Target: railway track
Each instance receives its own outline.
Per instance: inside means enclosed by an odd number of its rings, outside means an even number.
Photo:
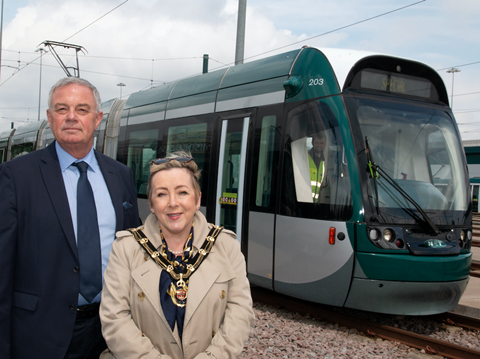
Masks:
[[[252,288],[252,296],[255,301],[281,308],[304,315],[308,315],[327,322],[352,329],[355,329],[371,337],[378,337],[390,341],[394,341],[422,350],[430,354],[438,354],[448,358],[457,359],[461,359],[480,358],[480,351],[475,350],[405,330],[382,324],[374,323],[332,310],[326,306],[295,299],[266,290],[258,288]],[[459,326],[471,329],[480,330],[480,322],[476,319],[449,313],[433,316],[426,316],[425,320],[430,319],[446,323],[452,326]]]
[[[472,218],[473,235],[472,242],[472,246],[475,247],[480,247],[480,214],[474,214]]]

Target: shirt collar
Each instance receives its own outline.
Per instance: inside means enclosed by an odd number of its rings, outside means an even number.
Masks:
[[[58,143],[59,142],[55,141],[55,145],[58,158],[59,162],[62,172],[64,172],[72,163],[77,162],[83,161],[87,163],[95,173],[99,169],[97,160],[94,154],[93,147],[85,157],[81,159],[77,159],[64,150]]]

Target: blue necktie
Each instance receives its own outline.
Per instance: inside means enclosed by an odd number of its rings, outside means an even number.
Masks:
[[[77,163],[72,164],[80,170],[80,175],[77,186],[77,242],[80,266],[80,292],[85,299],[91,303],[94,298],[102,290],[101,258],[100,239],[95,201],[92,188],[87,177],[88,164],[82,161]]]

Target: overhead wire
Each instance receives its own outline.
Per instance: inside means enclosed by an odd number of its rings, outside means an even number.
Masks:
[[[261,53],[251,56],[245,59],[251,59],[288,47],[293,46],[299,43],[304,43],[307,41],[339,31],[359,24],[364,23],[389,14],[417,5],[426,1],[427,0],[422,0],[415,2],[365,19],[325,32],[296,42],[295,42]],[[163,61],[185,59],[195,59],[199,57],[187,58],[155,59],[129,58],[121,58],[102,56],[89,56],[87,57],[97,58],[138,60],[143,61]],[[79,33],[83,31],[123,5],[130,0],[126,0],[94,21],[65,39],[64,42],[70,39]],[[95,73],[97,74],[142,80],[147,80],[145,79],[121,75],[108,74],[94,71],[82,70],[82,72]],[[26,63],[26,65],[19,69],[0,85],[1,86],[10,79],[17,73],[40,58],[42,56],[49,52],[47,51],[31,61]],[[213,70],[234,64],[233,62],[228,64],[223,63],[210,57],[209,59],[223,65],[213,69]],[[472,65],[473,64],[480,63],[480,61],[456,66],[457,67]],[[165,83],[165,81],[156,81],[154,82]],[[447,69],[449,68],[439,69],[438,71]],[[152,78],[147,81],[153,82]],[[152,85],[149,85],[144,88],[147,88]],[[6,51],[13,51],[11,50],[3,50]]]
[[[64,42],[68,40],[79,33],[92,25],[112,12],[129,1],[130,0],[125,0],[124,2],[114,8],[103,15],[102,16],[86,26],[72,35],[68,37],[64,40],[62,41]],[[31,61],[14,73],[8,78],[3,82],[0,85],[1,86],[11,79],[13,76],[46,54],[49,51],[46,51],[41,53],[41,55],[36,58],[32,61]]]
[[[251,59],[272,52],[277,51],[283,48],[292,46],[299,43],[303,43],[312,39],[319,37],[341,30],[387,15],[404,9],[421,3],[427,0],[421,0],[414,3],[386,12],[355,22],[351,24],[340,27],[302,40],[283,46],[252,56],[246,59]],[[130,0],[125,0],[125,1],[83,28],[64,40],[65,41],[71,38],[95,23],[129,1]],[[226,64],[216,60],[208,58],[223,65],[218,67],[213,69],[213,70],[217,69],[234,64],[234,62]],[[28,63],[22,68],[17,73],[21,70],[40,58],[40,56]],[[9,80],[13,75],[2,83],[0,85],[1,86]],[[44,52],[41,56],[46,54],[48,52]]]

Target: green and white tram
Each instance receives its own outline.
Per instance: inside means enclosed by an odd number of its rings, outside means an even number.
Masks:
[[[130,95],[127,100],[112,100],[103,104],[104,119],[97,133],[96,148],[131,167],[134,173],[142,218],[148,214],[146,190],[150,161],[178,150],[189,150],[202,170],[202,210],[209,220],[236,232],[247,260],[248,277],[252,284],[309,301],[391,314],[430,314],[448,311],[456,306],[468,283],[471,258],[472,212],[466,161],[455,119],[449,106],[446,89],[439,75],[425,64],[401,58],[352,50],[303,48],[283,54],[189,78]]]

